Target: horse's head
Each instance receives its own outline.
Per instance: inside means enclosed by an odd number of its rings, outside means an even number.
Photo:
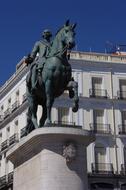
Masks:
[[[76,26],[76,24],[71,25],[69,24],[69,20],[67,21],[66,22],[64,26],[61,31],[61,38],[63,45],[68,47],[68,49],[72,49],[75,45],[75,31],[74,30]]]

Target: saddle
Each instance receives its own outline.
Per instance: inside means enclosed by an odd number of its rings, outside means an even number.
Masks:
[[[32,72],[32,68],[35,67],[36,73],[36,79],[35,83],[37,84],[38,80],[40,85],[41,83],[42,85],[42,75],[41,75],[43,68],[41,67],[42,68],[38,68],[38,67],[35,63],[30,70],[26,77],[26,82],[27,86],[31,89],[32,84],[31,86]]]

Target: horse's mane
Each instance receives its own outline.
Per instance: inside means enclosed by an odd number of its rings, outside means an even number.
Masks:
[[[65,27],[63,26],[59,28],[56,33],[55,36],[56,37],[60,31]]]
[[[64,27],[63,25],[62,27],[60,27],[57,31],[53,40],[51,44],[51,48],[53,44],[55,38]]]

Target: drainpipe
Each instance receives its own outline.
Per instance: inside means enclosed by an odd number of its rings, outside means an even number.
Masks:
[[[113,118],[114,132],[114,137],[115,143],[114,148],[115,146],[116,161],[117,173],[119,172],[118,163],[118,158],[117,147],[116,134],[116,128],[115,115],[114,105],[114,101],[113,98],[114,100],[113,93],[113,86],[112,73],[112,68],[110,68],[111,80],[111,87],[112,101],[112,106]]]

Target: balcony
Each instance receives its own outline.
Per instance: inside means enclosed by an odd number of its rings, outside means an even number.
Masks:
[[[119,133],[121,135],[126,135],[126,125],[118,125]]]
[[[11,185],[13,182],[13,172],[12,172],[7,175],[2,176],[0,179],[0,189],[5,188],[3,189],[7,188],[8,190],[7,186]]]
[[[12,172],[8,174],[8,184],[12,184],[13,182],[13,174],[15,173]]]
[[[0,123],[4,120],[4,116],[2,115],[0,115]]]
[[[26,126],[20,130],[20,138],[24,138],[22,137],[26,136]]]
[[[9,107],[4,113],[4,119],[8,117],[11,113],[11,109]]]
[[[18,134],[17,133],[13,135],[9,138],[9,146],[10,146],[16,143],[17,141],[18,143]]]
[[[60,126],[65,127],[66,126],[71,127],[75,127],[75,125],[76,127],[75,122],[61,121],[53,121],[55,122],[50,125],[56,126]]]
[[[7,140],[1,143],[1,151],[3,151],[7,149],[8,147],[8,140]]]
[[[3,186],[4,188],[7,184],[7,180],[6,175],[5,175],[1,177],[0,180],[0,190]]]
[[[90,123],[89,126],[90,124],[90,129],[93,133],[102,134],[111,134],[111,131],[110,124],[94,123]]]
[[[117,95],[118,99],[125,100],[126,100],[126,91],[117,91]]]
[[[93,98],[103,98],[107,99],[108,98],[107,94],[107,90],[103,89],[89,89],[89,96]]]
[[[14,112],[19,106],[19,101],[14,101],[16,102],[12,104],[12,112]]]
[[[95,174],[113,174],[114,172],[113,168],[113,164],[111,163],[92,163],[91,168],[92,166],[92,173]]]
[[[25,92],[23,95],[23,98],[22,103],[23,103],[27,100],[27,96]]]
[[[126,164],[121,164],[121,169],[120,174],[122,175],[126,175]]]

